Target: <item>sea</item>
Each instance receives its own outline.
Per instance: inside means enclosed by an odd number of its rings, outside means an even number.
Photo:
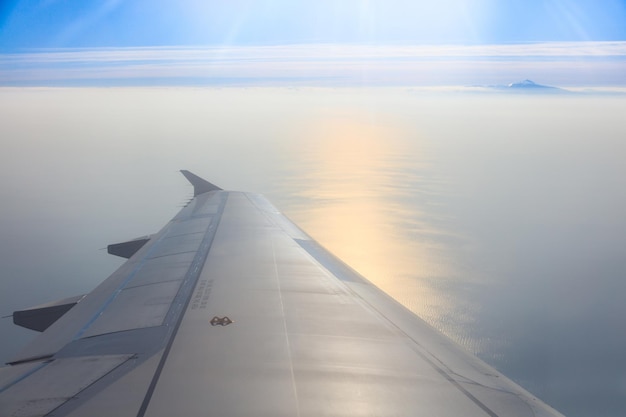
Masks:
[[[105,252],[106,245],[157,232],[192,197],[192,188],[177,170],[188,169],[225,189],[262,192],[285,214],[328,249],[441,332],[568,416],[626,416],[626,94],[512,94],[392,87],[340,88],[216,87],[34,88],[0,88],[0,316],[0,361],[7,362],[35,333],[12,325],[11,311],[90,291],[123,262]]]

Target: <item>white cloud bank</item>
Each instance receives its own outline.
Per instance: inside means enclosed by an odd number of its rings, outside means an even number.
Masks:
[[[503,84],[527,78],[546,84],[575,87],[626,87],[626,42],[552,42],[540,43],[493,45],[352,45],[320,44],[263,46],[209,47],[160,47],[45,50],[14,54],[0,54],[0,85],[250,85],[302,85],[353,86],[358,85],[455,86]]]

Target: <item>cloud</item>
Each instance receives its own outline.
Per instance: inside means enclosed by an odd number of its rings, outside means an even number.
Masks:
[[[25,53],[0,55],[0,84],[7,85],[84,84],[97,85],[105,80],[107,85],[122,84],[238,84],[287,84],[291,83],[323,85],[455,85],[507,83],[525,78],[534,78],[542,82],[559,85],[590,86],[626,85],[626,42],[551,42],[538,43],[495,45],[362,45],[326,44],[214,47],[153,47],[43,50]]]

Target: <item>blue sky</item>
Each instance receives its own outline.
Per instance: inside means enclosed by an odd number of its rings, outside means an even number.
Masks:
[[[394,0],[321,0],[306,2],[287,0],[181,0],[177,1],[155,0],[94,0],[76,1],[54,0],[5,0],[0,7],[2,27],[0,45],[4,51],[13,51],[19,48],[42,48],[116,46],[151,46],[271,44],[325,42],[342,43],[494,43],[554,41],[626,40],[626,1],[606,0],[440,0],[436,1]]]
[[[62,68],[102,68],[103,61],[119,54],[104,56],[103,51],[144,51],[147,47],[160,51],[160,65],[187,48],[205,49],[205,56],[222,57],[225,50],[258,47],[260,51],[268,51],[267,46],[292,45],[289,61],[297,61],[300,54],[293,45],[302,46],[305,60],[312,45],[336,45],[349,54],[350,46],[365,45],[377,47],[420,46],[534,45],[569,44],[573,51],[581,51],[580,43],[599,42],[626,41],[626,1],[608,0],[441,0],[437,1],[381,0],[322,0],[307,2],[283,0],[177,0],[88,0],[82,1],[50,0],[4,0],[0,6],[0,84],[10,85],[28,82],[25,69],[39,72],[33,79],[43,80],[50,66],[46,56],[37,57],[33,54],[63,51],[100,51],[99,61],[82,60],[53,65],[51,79],[68,79],[59,75]],[[623,52],[605,55],[606,46],[599,46],[596,52],[577,55],[576,62],[594,63],[598,69],[586,84],[593,85],[622,83],[619,72],[625,73]],[[115,67],[116,72],[109,72],[109,79],[121,79],[120,66],[128,68],[129,62],[113,59],[106,68]],[[195,78],[184,71],[177,76],[170,71],[164,75],[167,79],[184,78],[193,83]],[[471,51],[446,57],[466,62],[476,54]],[[27,67],[15,63],[15,54],[32,58]],[[468,82],[463,76],[438,82]],[[137,71],[138,60],[133,60],[134,80],[140,78]],[[142,63],[154,70],[155,59]],[[107,78],[106,74],[96,71],[92,77]],[[516,62],[528,60],[527,50]],[[406,60],[407,56],[395,54],[396,61]],[[278,71],[272,78],[285,77],[284,71]],[[585,84],[584,80],[569,76],[576,83]],[[476,82],[490,78],[485,72]],[[152,80],[162,79],[148,71]],[[425,56],[410,55],[411,61]],[[228,79],[227,70],[219,78]],[[369,52],[359,60],[371,58]],[[438,83],[430,77],[426,83]],[[540,54],[544,63],[548,55]],[[340,73],[334,77],[342,78],[346,74]],[[603,82],[606,73],[613,74]],[[169,68],[180,63],[176,59]]]

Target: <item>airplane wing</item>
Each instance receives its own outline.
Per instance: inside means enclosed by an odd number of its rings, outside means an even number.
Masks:
[[[321,247],[259,194],[225,191],[188,171],[182,171],[194,187],[194,198],[157,234],[110,246],[109,251],[129,259],[90,294],[22,312],[21,319],[44,331],[0,372],[0,416],[134,417],[351,416],[560,416],[556,411],[443,336]]]

